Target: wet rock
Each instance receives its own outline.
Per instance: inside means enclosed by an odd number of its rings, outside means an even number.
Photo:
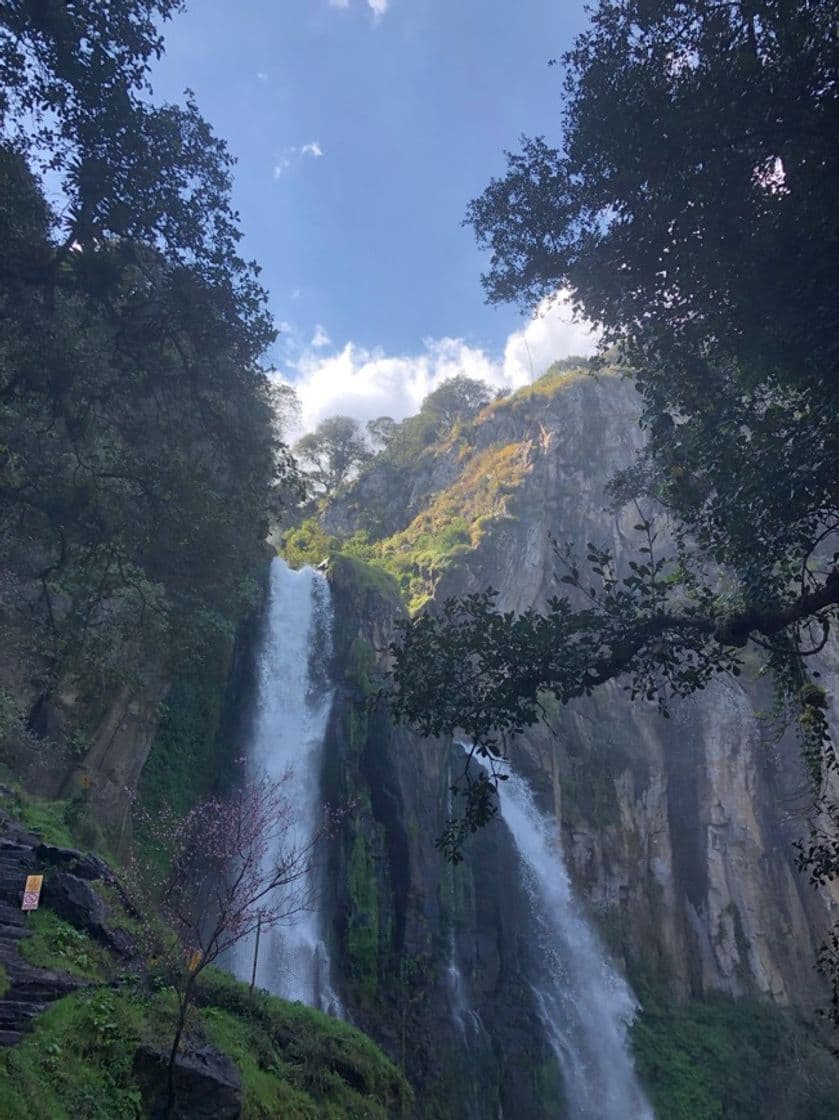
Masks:
[[[133,940],[125,930],[111,927],[107,924],[107,905],[89,882],[72,873],[60,871],[51,873],[45,880],[42,901],[60,917],[124,958],[135,956],[136,950]]]
[[[242,1106],[240,1077],[235,1065],[228,1057],[208,1046],[200,1046],[178,1055],[175,1072],[176,1104],[169,1115],[172,1120],[240,1120]],[[134,1064],[134,1074],[142,1089],[144,1104],[152,1120],[164,1120],[167,1116],[167,1086],[168,1052],[141,1045],[136,1054]]]
[[[91,853],[83,853],[77,849],[61,847],[40,842],[35,850],[36,857],[43,865],[64,867],[79,878],[94,881],[100,880],[107,881],[113,878],[112,872],[104,860]]]

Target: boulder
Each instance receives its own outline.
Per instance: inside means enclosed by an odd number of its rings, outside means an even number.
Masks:
[[[176,1061],[175,1076],[176,1103],[167,1118],[167,1088],[168,1052],[143,1045],[135,1053],[134,1074],[143,1094],[144,1105],[151,1120],[240,1120],[242,1107],[241,1083],[238,1071],[231,1059],[209,1046],[199,1046],[179,1054]]]
[[[136,947],[130,935],[123,929],[110,927],[107,923],[107,905],[86,880],[71,872],[57,871],[45,877],[43,892],[43,903],[51,909],[60,917],[124,958],[129,959],[136,955]]]
[[[95,880],[109,881],[113,878],[113,874],[107,864],[99,857],[91,853],[84,853],[76,849],[57,846],[44,843],[40,843],[35,850],[36,857],[43,865],[64,867],[79,878],[87,880]]]

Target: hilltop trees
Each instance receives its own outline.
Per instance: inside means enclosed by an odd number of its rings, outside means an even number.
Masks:
[[[351,477],[352,473],[361,465],[370,459],[372,454],[365,440],[360,423],[351,417],[337,415],[323,420],[314,431],[305,435],[294,447],[295,454],[307,469],[310,476],[321,489],[327,492],[333,492]]]
[[[435,417],[441,430],[447,431],[459,420],[470,418],[492,399],[488,388],[483,382],[470,378],[463,374],[459,374],[444,381],[423,400],[420,413]]]

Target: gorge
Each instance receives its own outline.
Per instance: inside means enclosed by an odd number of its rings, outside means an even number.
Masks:
[[[740,1075],[715,1069],[707,1031],[718,1032],[737,1055],[727,1018],[811,1015],[824,996],[813,961],[836,907],[830,892],[813,890],[795,867],[793,844],[808,791],[794,741],[772,741],[762,713],[771,703],[756,666],[753,680],[721,681],[675,707],[670,722],[612,685],[596,696],[547,711],[543,722],[505,745],[516,774],[501,784],[501,816],[467,843],[464,862],[452,868],[434,847],[451,811],[452,747],[391,724],[380,689],[404,595],[438,604],[446,596],[492,585],[508,610],[542,605],[556,584],[550,538],[611,542],[624,563],[634,511],[609,511],[605,485],[641,445],[637,403],[629,383],[557,367],[533,387],[485,408],[472,422],[404,467],[375,461],[311,522],[288,534],[287,553],[295,563],[325,561],[334,604],[334,700],[326,729],[321,780],[328,801],[350,800],[357,807],[333,844],[321,904],[337,991],[346,1015],[383,1044],[422,1090],[424,1116],[643,1117],[652,1115],[635,1084],[627,1028],[636,1002],[620,973],[628,971],[642,1006],[632,1045],[659,1115],[712,1116],[735,1088],[705,1082]],[[830,1072],[815,1036],[803,1042],[809,1073],[750,1086],[743,1116],[833,1115],[824,1095]],[[698,1066],[689,1092],[672,1070],[660,1069],[638,1043],[653,1030],[696,1031],[686,1044]],[[569,872],[552,837],[556,818]],[[645,1020],[644,1001],[660,1009]],[[305,566],[297,578],[317,579]]]
[[[13,0],[0,7],[0,1118],[16,1120],[839,1120],[839,344],[835,185],[839,178],[839,3],[835,0],[597,0],[592,4],[337,0],[244,7],[165,0]]]

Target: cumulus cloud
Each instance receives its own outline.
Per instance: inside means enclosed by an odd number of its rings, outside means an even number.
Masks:
[[[301,401],[303,430],[311,430],[325,417],[337,414],[351,415],[363,422],[385,414],[398,420],[417,412],[422,400],[442,382],[460,373],[485,382],[494,388],[517,388],[530,383],[531,377],[539,377],[553,361],[573,354],[590,355],[596,350],[597,339],[589,324],[574,320],[566,300],[560,299],[544,304],[524,327],[508,336],[502,355],[496,358],[458,338],[426,339],[419,354],[388,355],[381,349],[367,349],[350,342],[329,354],[322,352],[331,345],[324,327],[318,326],[310,343],[294,352],[298,336],[288,324],[284,324],[286,368],[276,371],[279,378],[294,385]]]
[[[303,145],[300,150],[302,156],[310,155],[314,158],[321,158],[323,155],[323,151],[320,145],[316,140]]]

